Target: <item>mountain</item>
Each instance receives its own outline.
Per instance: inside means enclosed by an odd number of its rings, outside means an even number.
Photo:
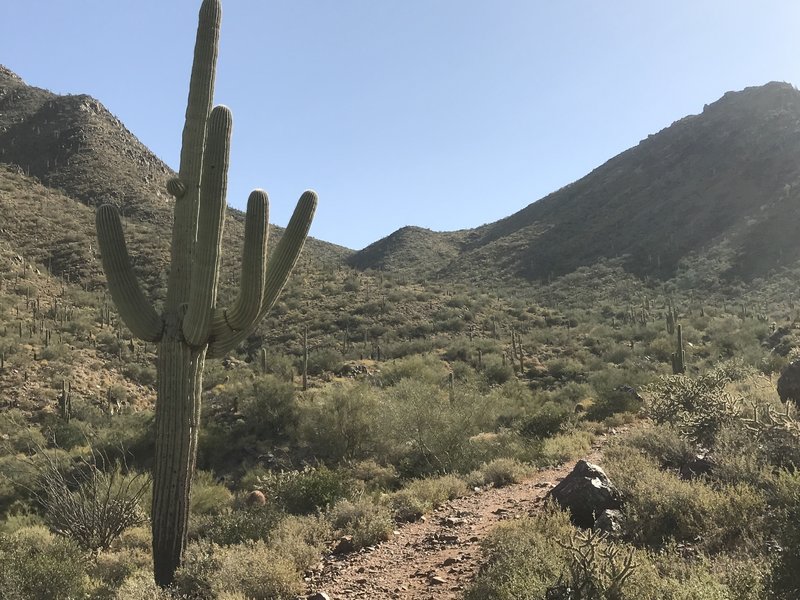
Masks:
[[[128,237],[132,255],[138,258],[136,266],[147,287],[158,296],[163,286],[169,261],[168,248],[172,218],[172,200],[165,190],[165,182],[175,174],[98,101],[88,95],[59,95],[27,84],[10,70],[0,65],[0,164],[7,164],[0,171],[0,189],[10,193],[0,195],[0,210],[6,225],[2,236],[19,252],[53,266],[55,274],[66,273],[79,279],[90,275],[93,284],[99,284],[99,268],[94,253],[93,206],[112,202],[121,209],[126,226],[132,228]],[[243,235],[243,213],[229,207],[224,232],[223,269],[238,271]],[[306,260],[317,259],[328,264],[338,264],[351,250],[309,238],[304,254]],[[45,202],[57,199],[57,208],[50,212],[41,205],[22,206],[21,198],[40,198]],[[53,260],[53,254],[64,253],[63,247],[70,247],[71,260]],[[283,228],[272,227],[273,236],[280,237]]]
[[[345,261],[357,269],[375,269],[417,277],[466,282],[502,281],[511,282],[551,279],[603,261],[621,267],[635,276],[668,279],[696,260],[711,260],[715,276],[752,280],[799,261],[800,251],[796,238],[800,220],[800,93],[789,84],[775,82],[726,94],[699,114],[685,117],[615,157],[577,181],[496,222],[466,230],[439,233],[418,227],[405,227],[357,252],[309,239],[304,260],[319,261],[331,269]],[[111,202],[120,206],[132,229],[131,250],[140,257],[140,275],[157,296],[168,268],[168,228],[171,221],[171,199],[164,190],[164,183],[174,172],[144,146],[100,102],[86,95],[61,96],[29,85],[9,70],[0,66],[0,162],[10,166],[0,172],[0,185],[8,189],[21,185],[28,193],[54,195],[72,200],[48,217],[40,215],[35,234],[16,229],[20,250],[44,258],[60,272],[103,281],[92,267],[92,226],[63,227],[64,222],[84,223],[98,203]],[[230,279],[240,256],[243,215],[230,209],[225,231],[226,279]]]
[[[800,231],[800,92],[787,83],[773,83],[728,93],[696,115],[687,116],[613,158],[579,180],[531,204],[505,219],[467,231],[442,233],[425,232],[424,241],[401,230],[349,257],[350,264],[360,268],[425,265],[425,271],[456,280],[477,280],[496,275],[507,278],[543,279],[566,274],[601,260],[616,261],[632,274],[669,279],[683,262],[710,253],[726,257],[718,264],[720,275],[748,280],[799,260],[800,252],[796,231]]]

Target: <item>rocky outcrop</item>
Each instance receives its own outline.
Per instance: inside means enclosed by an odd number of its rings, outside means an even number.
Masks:
[[[622,499],[620,493],[613,485],[601,467],[581,459],[576,464],[572,472],[550,491],[547,497],[558,503],[562,508],[570,511],[572,521],[575,525],[586,528],[593,528],[596,521],[603,511],[610,509],[619,510],[622,506]]]

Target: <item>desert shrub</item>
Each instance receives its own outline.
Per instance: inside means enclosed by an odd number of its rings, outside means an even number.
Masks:
[[[245,418],[245,425],[247,430],[255,433],[261,439],[284,438],[289,427],[293,426],[296,421],[296,408],[294,398],[294,389],[292,383],[280,380],[275,375],[262,375],[257,377],[251,382],[241,382],[233,392],[239,396],[240,410]]]
[[[392,461],[403,475],[408,477],[440,472],[469,472],[482,462],[474,453],[474,447],[470,445],[469,438],[481,431],[486,421],[488,400],[486,396],[463,386],[457,386],[452,402],[446,391],[439,386],[404,378],[399,383],[385,391],[385,418],[388,425],[388,434],[393,436],[394,447],[403,450]]]
[[[223,485],[216,482],[213,474],[207,471],[197,470],[192,483],[190,502],[190,509],[192,514],[201,515],[216,515],[224,512],[231,507],[233,496],[229,489]]]
[[[380,373],[377,377],[377,382],[382,386],[393,386],[406,379],[438,385],[445,381],[447,374],[446,367],[439,358],[432,354],[416,355],[391,361],[382,365]]]
[[[5,600],[57,600],[84,597],[88,591],[88,578],[85,571],[85,557],[76,544],[70,540],[52,535],[43,527],[36,527],[21,530],[11,535],[0,534],[0,593]]]
[[[179,598],[189,598],[193,600],[215,600],[214,580],[222,566],[217,551],[220,547],[213,543],[203,541],[188,544],[180,567],[176,570],[172,586]]]
[[[389,539],[394,528],[394,524],[390,512],[386,507],[374,503],[367,497],[362,496],[354,500],[341,500],[332,508],[328,516],[337,536],[345,535],[352,536],[352,541],[355,549],[367,547]]]
[[[45,521],[52,527],[70,537],[84,550],[106,549],[127,528],[146,522],[146,516],[141,506],[142,497],[149,491],[150,478],[142,474],[124,472],[120,464],[109,464],[104,456],[94,453],[87,459],[80,459],[77,464],[66,464],[60,454],[40,452],[34,465],[37,470],[38,487],[37,498],[43,507]]]
[[[310,514],[318,510],[331,506],[341,499],[348,497],[352,490],[352,481],[346,473],[329,469],[323,466],[318,468],[307,468],[302,471],[294,471],[268,475],[262,482],[265,492],[277,501],[278,505],[291,514]]]
[[[320,348],[309,352],[308,356],[307,371],[309,375],[317,376],[325,372],[332,373],[338,372],[342,367],[344,360],[340,352],[329,348]],[[298,372],[302,372],[302,364],[296,364]]]
[[[114,600],[173,600],[174,596],[168,591],[163,590],[155,583],[152,573],[152,569],[143,569],[133,573],[122,582],[116,591]]]
[[[302,580],[291,560],[278,554],[262,541],[258,541],[222,547],[211,544],[190,544],[184,563],[175,573],[175,590],[186,597],[201,600],[214,600],[225,594],[230,598],[239,595],[252,600],[294,600],[303,589]]]
[[[626,445],[643,451],[657,460],[661,466],[672,468],[679,468],[695,459],[696,453],[695,446],[686,439],[675,427],[668,425],[656,425],[647,429],[633,431],[626,437]]]
[[[517,460],[509,458],[499,458],[484,464],[476,471],[469,475],[468,481],[472,485],[492,485],[495,487],[500,487],[519,482],[525,477],[531,473],[531,469],[529,465],[525,465]]]
[[[591,449],[591,445],[594,438],[591,433],[583,430],[576,430],[553,436],[542,441],[537,454],[533,461],[538,466],[551,466],[561,464],[571,460],[574,460],[584,455]]]
[[[585,366],[578,361],[567,357],[553,359],[546,364],[549,375],[558,380],[567,381],[581,382],[586,380]]]
[[[49,414],[44,416],[41,428],[48,441],[49,447],[57,447],[67,451],[74,449],[74,448],[87,445],[94,432],[92,427],[78,420],[64,421],[61,417],[54,414]]]
[[[264,373],[273,375],[280,380],[291,382],[294,376],[294,363],[291,357],[285,354],[267,350]],[[256,360],[258,364],[258,370],[262,370],[262,360],[260,354]]]
[[[482,371],[483,376],[489,385],[501,385],[514,379],[514,370],[512,366],[508,364],[503,364],[502,360],[493,356],[492,358],[484,358],[484,363]]]
[[[800,597],[800,471],[779,470],[769,482],[768,492],[773,520],[772,524],[775,537],[781,549],[773,563],[768,583],[772,597],[776,600],[787,600]]]
[[[283,517],[283,513],[272,504],[268,503],[264,506],[254,506],[216,515],[201,515],[190,519],[189,536],[192,540],[201,538],[209,542],[222,545],[238,544],[250,540],[257,540],[268,539],[271,533]]]
[[[715,549],[726,547],[758,531],[765,506],[765,497],[747,485],[726,486],[717,490],[703,480],[680,481],[673,473],[660,470],[658,463],[629,447],[621,446],[607,450],[607,472],[626,499],[627,533],[637,542],[657,547],[670,539],[679,542],[696,542],[701,539],[706,548]]]
[[[384,428],[384,410],[379,391],[365,383],[348,383],[329,386],[317,393],[307,402],[301,405],[298,429],[300,440],[307,445],[312,453],[319,458],[334,462],[363,459],[369,456],[384,454],[383,447],[385,443]]]
[[[0,413],[0,434],[2,441],[0,445],[0,454],[15,454],[20,453],[29,454],[46,445],[45,437],[38,429],[28,426],[24,414],[18,409],[12,408]]]
[[[138,572],[151,569],[152,563],[152,557],[148,551],[140,550],[127,550],[98,553],[90,564],[88,571],[97,588],[93,595],[98,598],[113,598],[117,589],[122,585],[124,581]],[[149,577],[152,579],[152,572]]]
[[[547,591],[558,582],[564,571],[565,561],[565,550],[555,541],[568,539],[572,531],[567,513],[548,511],[537,516],[499,525],[482,544],[482,553],[485,559],[483,566],[465,595],[466,600],[515,600],[521,598],[546,598]]]
[[[356,480],[365,483],[368,489],[386,490],[396,487],[399,481],[397,471],[392,465],[384,466],[373,460],[369,459],[350,464],[347,468],[351,476]]]
[[[123,366],[122,371],[125,376],[132,381],[141,385],[152,387],[156,385],[156,369],[154,365],[150,364],[145,364],[145,365],[132,362],[126,362]]]
[[[502,524],[482,543],[484,564],[464,597],[468,600],[515,600],[519,598],[546,598],[550,600],[756,600],[762,587],[763,562],[746,559],[728,559],[720,572],[715,572],[712,564],[701,555],[688,558],[674,545],[668,545],[657,553],[639,549],[624,542],[614,541],[592,532],[581,532],[570,527],[568,512],[546,510],[543,514]]]
[[[444,476],[413,480],[402,489],[388,496],[387,501],[396,518],[401,521],[413,521],[447,501],[464,495],[467,491],[466,483],[461,479],[452,475],[444,475]]]
[[[301,572],[305,571],[319,560],[331,535],[331,527],[328,521],[321,515],[299,516],[289,515],[282,519],[270,532],[268,540],[270,548],[274,549],[279,555],[287,558],[292,562],[297,570]]]
[[[225,591],[237,591],[250,600],[294,600],[302,591],[304,587],[299,573],[290,559],[279,554],[262,542],[250,542],[243,544],[221,548],[217,552],[220,565],[211,588],[218,593]]]
[[[565,407],[558,406],[551,402],[547,402],[532,414],[523,419],[519,428],[521,435],[527,438],[536,439],[540,439],[551,437],[564,430],[570,421],[573,415],[572,411]]]

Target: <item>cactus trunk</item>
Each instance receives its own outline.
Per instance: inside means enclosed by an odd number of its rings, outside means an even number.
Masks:
[[[152,524],[153,536],[152,542],[155,580],[161,586],[169,585],[180,562],[186,543],[186,538],[192,477],[196,459],[199,425],[200,399],[205,348],[199,351],[188,346],[178,339],[160,341],[157,360],[158,392],[155,422],[155,456],[153,472]]]

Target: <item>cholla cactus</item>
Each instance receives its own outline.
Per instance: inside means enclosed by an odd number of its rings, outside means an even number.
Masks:
[[[216,302],[232,120],[230,111],[222,105],[211,109],[221,16],[220,0],[204,0],[201,5],[178,177],[167,182],[167,190],[175,199],[170,271],[166,301],[160,314],[147,300],[136,279],[127,252],[118,212],[113,206],[100,206],[96,218],[103,265],[111,293],[120,315],[135,336],[158,345],[157,371],[156,440],[153,481],[152,521],[155,582],[163,586],[170,584],[185,547],[189,498],[197,448],[202,373],[205,358],[223,356],[251,333],[275,302],[300,254],[316,207],[316,195],[308,190],[302,196],[283,236],[267,264],[268,202],[266,193],[256,189],[248,199],[240,288],[237,301],[230,308],[217,307]]]

